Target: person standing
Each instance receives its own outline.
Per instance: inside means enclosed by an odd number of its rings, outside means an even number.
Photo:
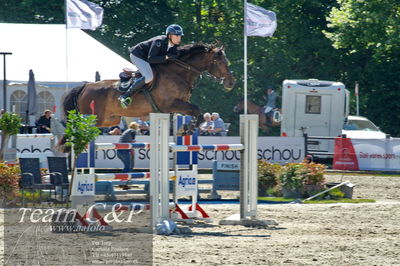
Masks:
[[[49,109],[45,110],[43,115],[36,121],[37,130],[37,134],[38,133],[42,134],[51,133],[51,117],[52,113]]]
[[[267,102],[264,108],[264,113],[267,119],[267,123],[272,124],[272,118],[271,120],[272,114],[272,112],[275,107],[276,95],[276,94],[272,86],[267,86],[266,91],[266,95],[265,93],[264,97]]]
[[[117,157],[121,160],[124,165],[122,172],[127,173],[132,171],[133,165],[132,158],[134,154],[134,150],[132,149],[124,149],[122,150],[117,150]],[[119,139],[119,143],[130,143],[134,142],[136,136],[136,132],[139,127],[134,121],[129,124],[129,128],[125,130],[122,134]]]

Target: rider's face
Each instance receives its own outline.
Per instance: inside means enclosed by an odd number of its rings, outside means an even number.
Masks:
[[[177,35],[170,34],[172,35],[170,35],[170,39],[172,43],[172,44],[177,45],[179,45],[181,42],[181,36]]]

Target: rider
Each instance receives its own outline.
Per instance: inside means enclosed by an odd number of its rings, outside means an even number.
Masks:
[[[172,24],[168,26],[164,35],[157,36],[140,43],[129,49],[131,61],[138,69],[142,75],[142,77],[136,80],[136,82],[122,95],[119,98],[122,107],[126,108],[132,101],[131,97],[135,90],[142,88],[146,84],[150,83],[153,79],[153,72],[150,64],[157,64],[164,63],[169,59],[173,60],[177,58],[178,54],[177,47],[181,41],[181,36],[184,36],[182,27],[176,24]]]
[[[264,107],[264,113],[267,119],[267,121],[272,121],[271,117],[272,115],[272,110],[275,108],[276,94],[272,86],[271,85],[267,86],[265,90],[266,94],[264,95],[264,99],[268,101]]]

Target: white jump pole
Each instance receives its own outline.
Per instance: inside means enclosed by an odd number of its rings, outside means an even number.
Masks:
[[[169,114],[151,113],[150,116],[150,153],[149,151],[150,159],[150,197],[152,220],[152,228],[155,229],[157,224],[163,221],[169,219],[169,164],[168,166],[169,144],[168,140],[169,134]]]
[[[241,163],[240,186],[240,220],[251,218],[255,220],[257,212],[257,199],[258,191],[257,168],[257,159],[258,121],[258,115],[240,115],[240,134],[241,144],[245,147],[242,152]]]

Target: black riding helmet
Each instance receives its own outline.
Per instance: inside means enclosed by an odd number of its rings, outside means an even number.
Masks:
[[[172,24],[167,27],[165,35],[166,33],[167,37],[170,33],[171,34],[180,36],[184,36],[183,29],[180,25],[176,24]]]

